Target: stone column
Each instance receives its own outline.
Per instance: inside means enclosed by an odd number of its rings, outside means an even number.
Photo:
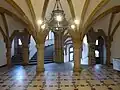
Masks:
[[[74,70],[72,71],[79,72],[80,71],[81,57],[82,57],[81,46],[82,43],[79,43],[80,41],[76,42],[73,42],[74,52]]]
[[[37,65],[36,69],[37,73],[43,72],[44,70],[44,43],[41,43],[36,45],[37,49]]]
[[[23,58],[23,65],[28,65],[29,61],[29,49],[28,45],[24,46],[24,44],[22,48],[23,54],[22,52]]]
[[[88,54],[89,58],[88,65],[95,65],[96,64],[95,55],[95,42],[90,42],[89,45],[89,50]]]
[[[59,63],[64,63],[64,54],[63,41],[63,33],[61,32],[55,32],[55,57],[54,62]]]
[[[110,51],[111,47],[111,42],[108,40],[106,43],[106,64],[109,66],[111,62],[110,59],[111,61],[111,49]]]
[[[7,52],[6,53],[7,65],[7,66],[11,66],[11,44],[8,43],[6,46]]]
[[[22,37],[22,55],[23,61],[23,65],[28,65],[29,61],[29,34],[27,33],[23,33],[24,37]]]

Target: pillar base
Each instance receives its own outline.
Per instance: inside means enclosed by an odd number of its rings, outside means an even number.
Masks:
[[[8,69],[9,68],[12,67],[12,64],[7,64]]]
[[[36,67],[36,73],[40,73],[45,71],[45,69],[44,68],[40,68]]]
[[[73,68],[73,72],[81,72],[82,70],[82,68]]]
[[[26,66],[28,65],[28,63],[24,63],[21,65]]]
[[[59,64],[64,63],[64,61],[60,60],[54,60],[54,63],[58,63]]]

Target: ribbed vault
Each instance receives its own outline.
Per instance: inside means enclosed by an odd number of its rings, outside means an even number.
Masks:
[[[112,8],[120,4],[120,1],[118,0],[61,0],[61,3],[65,12],[67,19],[71,19],[72,18],[73,20],[76,19],[80,20],[80,24],[77,32],[81,32],[83,35],[89,30],[89,26],[90,27],[100,19],[107,15],[107,12],[111,13],[113,12],[113,8],[112,10],[109,8]],[[53,5],[54,7],[55,0],[0,0],[0,7],[4,9],[0,9],[0,12],[3,12],[3,14],[5,9],[5,12],[10,13],[12,14],[12,18],[17,18],[18,20],[19,21],[26,26],[33,35],[33,36],[37,37],[38,30],[39,32],[43,32],[42,31],[38,29],[37,20],[41,19],[41,20],[45,18],[45,17],[49,19],[51,11],[53,10]],[[120,9],[115,9],[118,10]]]

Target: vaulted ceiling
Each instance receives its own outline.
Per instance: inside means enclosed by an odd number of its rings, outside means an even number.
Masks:
[[[120,5],[120,0],[60,0],[64,11],[65,11],[66,17],[68,19],[76,19],[80,20],[80,26],[79,31],[83,32],[83,33],[87,32],[89,27],[91,26],[99,20],[103,18],[105,16],[112,13],[114,10],[119,11],[120,9],[120,8],[114,8],[113,10],[113,7],[118,6]],[[38,31],[37,26],[37,20],[41,20],[45,18],[49,18],[54,6],[56,0],[0,0],[0,12],[2,13],[6,13],[8,15],[13,18],[17,18],[16,22],[17,21],[23,24],[24,27],[28,27],[37,32]],[[9,21],[8,25],[10,23]],[[7,18],[9,18],[8,16]]]

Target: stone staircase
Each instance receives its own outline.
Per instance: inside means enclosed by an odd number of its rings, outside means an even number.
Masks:
[[[54,45],[50,45],[45,47],[44,56],[44,64],[53,63],[54,63],[53,58],[54,49]],[[37,63],[37,52],[36,52],[29,62],[31,63],[29,64],[36,63]]]
[[[12,56],[11,61],[12,59],[12,64],[21,64],[23,60],[22,57],[22,55],[18,55],[20,54]]]

